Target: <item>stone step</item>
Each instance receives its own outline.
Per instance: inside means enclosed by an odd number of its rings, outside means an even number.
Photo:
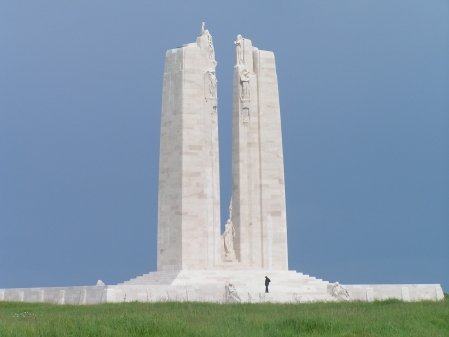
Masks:
[[[151,273],[144,274],[121,283],[118,284],[122,285],[141,284],[152,283],[168,283],[174,279],[178,274],[178,272],[149,272]]]
[[[196,271],[187,270],[189,271],[169,272],[152,272],[138,276],[119,284],[124,285],[163,285],[168,284],[188,286],[198,284],[214,284],[221,283],[225,284],[229,282],[234,284],[249,285],[256,288],[263,284],[264,277],[267,273],[272,280],[271,287],[275,285],[280,288],[294,288],[298,286],[325,286],[330,283],[298,272],[292,271],[262,271],[258,270],[254,271],[232,270],[208,270]]]

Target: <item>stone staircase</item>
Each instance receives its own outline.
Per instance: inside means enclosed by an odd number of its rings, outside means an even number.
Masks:
[[[120,285],[171,285],[174,280],[180,272],[178,271],[169,272],[163,271],[158,272],[152,272],[141,275],[124,282],[117,284]]]
[[[203,293],[207,296],[214,296],[213,294],[222,293],[226,284],[231,283],[243,302],[263,301],[284,302],[304,302],[321,300],[324,301],[331,301],[335,299],[328,292],[328,288],[329,282],[301,273],[294,271],[276,271],[231,269],[221,269],[219,270],[186,270],[170,272],[165,271],[161,272],[151,272],[129,280],[117,285],[121,286],[166,286],[175,289],[184,289],[198,293]],[[264,284],[265,274],[272,280],[269,287],[270,293],[266,295]]]

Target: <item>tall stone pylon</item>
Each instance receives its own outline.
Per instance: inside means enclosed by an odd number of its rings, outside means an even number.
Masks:
[[[236,232],[234,245],[238,262],[249,268],[279,270],[288,270],[287,232],[283,153],[280,109],[275,59],[273,52],[260,50],[252,46],[251,40],[238,35],[236,41],[236,64],[234,68],[233,95],[233,107],[232,188],[232,219]]]
[[[217,111],[217,94],[216,63],[212,36],[205,28],[203,23],[200,35],[195,42],[166,51],[164,73],[161,124],[159,176],[157,264],[158,271],[201,269],[210,269],[215,267],[221,258],[219,168]]]

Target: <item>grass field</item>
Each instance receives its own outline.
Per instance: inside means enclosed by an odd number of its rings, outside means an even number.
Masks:
[[[75,336],[85,337],[104,336],[229,336],[352,336],[382,337],[395,336],[415,336],[420,337],[449,336],[449,298],[447,294],[445,300],[437,303],[433,302],[404,303],[397,301],[388,301],[369,303],[336,303],[288,304],[240,304],[226,305],[199,303],[158,303],[152,304],[138,303],[107,304],[87,306],[80,306],[16,303],[0,302],[0,337],[18,336],[23,337],[33,336],[52,337]]]

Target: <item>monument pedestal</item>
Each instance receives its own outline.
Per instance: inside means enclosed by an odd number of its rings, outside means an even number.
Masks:
[[[285,303],[326,302],[343,301],[370,301],[392,299],[408,301],[416,301],[425,300],[436,301],[444,299],[444,294],[440,285],[436,284],[356,285],[341,285],[322,280],[296,271],[268,270],[248,270],[241,266],[230,267],[225,269],[203,270],[184,270],[176,272],[151,272],[112,287],[108,294],[108,302],[121,302],[125,297],[129,300],[146,301],[145,293],[149,291],[150,296],[147,301],[193,301],[222,303],[236,302],[235,298],[226,298],[226,286],[231,284],[239,298],[239,302],[257,303],[262,302]],[[264,279],[267,275],[271,281],[268,294],[265,293]]]
[[[341,285],[330,283],[314,277],[293,271],[278,271],[234,269],[227,269],[167,271],[151,272],[117,285],[76,287],[5,289],[0,289],[0,301],[33,302],[44,302],[58,304],[88,304],[134,302],[165,302],[169,301],[186,302],[241,303],[296,303],[319,302],[352,301],[369,301],[392,299],[407,301],[419,301],[423,300],[434,301],[444,300],[444,296],[441,286],[437,284],[355,285]],[[269,294],[265,293],[264,279],[267,275],[271,280]]]

